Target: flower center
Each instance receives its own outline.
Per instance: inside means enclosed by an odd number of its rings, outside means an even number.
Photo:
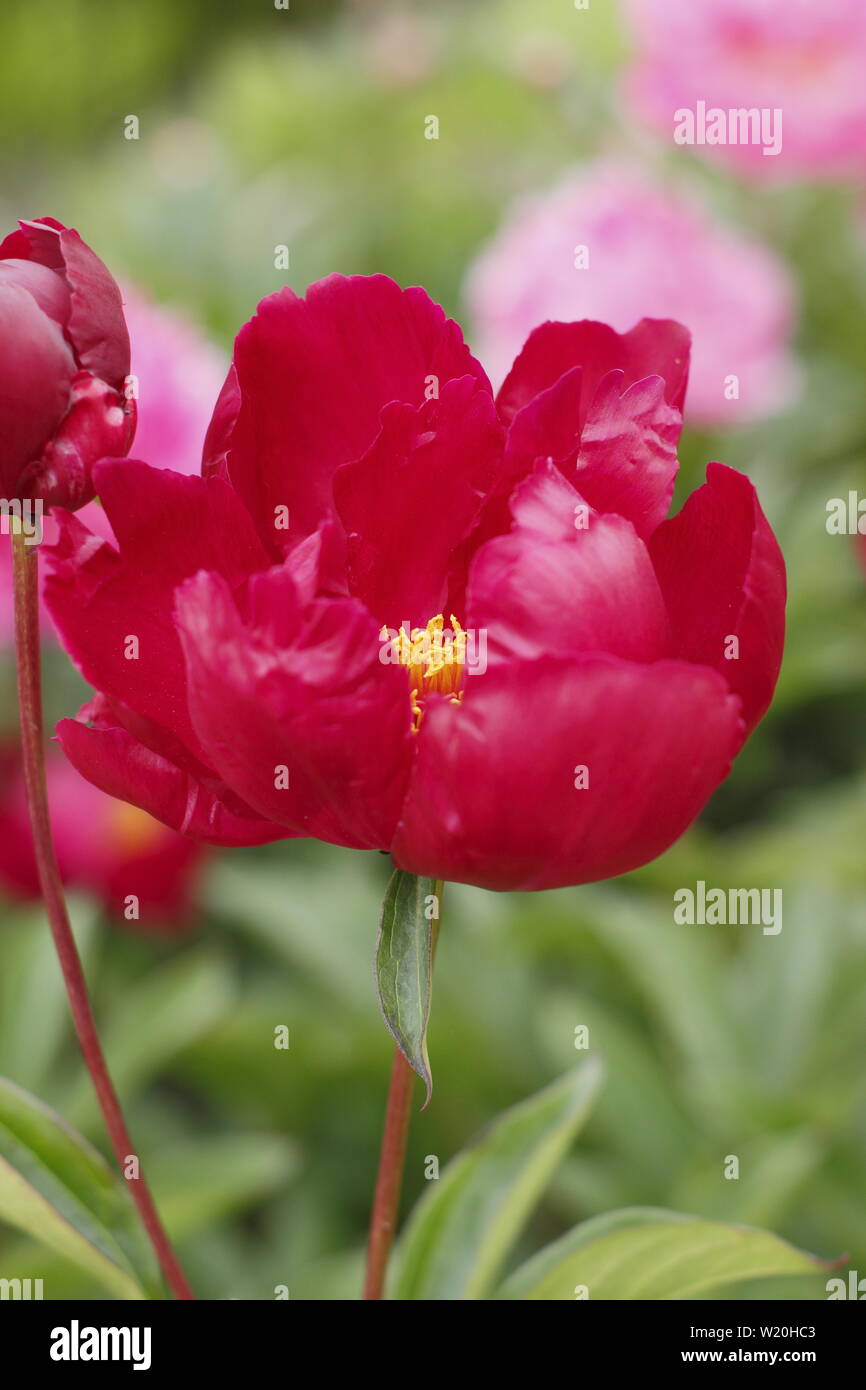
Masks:
[[[414,731],[418,731],[423,713],[422,702],[427,694],[434,692],[447,696],[452,703],[459,704],[463,696],[462,684],[466,653],[467,635],[454,615],[450,615],[450,627],[445,627],[443,614],[439,614],[428,621],[426,627],[409,630],[407,623],[398,630],[392,646],[396,660],[407,668],[412,701]],[[382,637],[388,633],[387,628],[383,628]]]

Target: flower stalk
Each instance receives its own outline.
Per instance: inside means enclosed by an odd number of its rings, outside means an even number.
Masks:
[[[426,1046],[426,1035],[432,989],[432,971],[438,939],[443,882],[408,875],[397,870],[390,881],[383,906],[375,959],[380,1002],[385,1020],[398,1043],[394,1053],[369,1231],[363,1300],[381,1300],[384,1294],[388,1265],[397,1223],[410,1121],[410,1107],[416,1073],[424,1081],[427,1094],[423,1109],[427,1109],[433,1089]],[[407,990],[397,987],[399,980],[412,981],[413,987]],[[417,1009],[404,1006],[407,999],[417,1004]]]
[[[395,1047],[382,1139],[378,1172],[369,1230],[363,1300],[382,1300],[390,1253],[396,1228],[409,1130],[411,1098],[414,1087],[415,1074],[400,1049]]]
[[[136,1154],[108,1070],[96,1027],[80,959],[71,928],[52,838],[46,786],[40,664],[38,581],[38,547],[28,545],[20,528],[12,535],[17,679],[24,780],[41,891],[52,934],[80,1047],[97,1095],[120,1171],[126,1180],[168,1286],[177,1299],[190,1300],[194,1297],[163,1227],[139,1164],[138,1177],[126,1178],[127,1161]]]

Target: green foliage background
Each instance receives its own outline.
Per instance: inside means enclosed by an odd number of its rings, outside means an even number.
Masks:
[[[524,1239],[522,1256],[596,1212],[642,1204],[767,1226],[799,1245],[866,1271],[866,872],[866,581],[848,541],[825,533],[825,501],[866,485],[866,235],[855,189],[750,190],[694,165],[720,211],[773,244],[793,269],[803,301],[796,348],[805,368],[802,398],[784,417],[720,435],[684,431],[682,488],[694,487],[711,457],[750,473],[787,555],[791,587],[789,642],[776,703],[698,825],[653,866],[604,886],[548,894],[498,896],[464,888],[447,888],[429,1039],[435,1100],[413,1123],[406,1205],[422,1192],[425,1155],[447,1161],[484,1122],[575,1063],[574,1027],[586,1023],[609,1068],[605,1091]],[[565,0],[398,6],[414,20],[418,59],[410,78],[379,58],[386,5],[292,1],[289,13],[267,4],[164,0],[15,0],[5,8],[0,66],[0,128],[4,133],[0,224],[49,212],[78,227],[115,271],[199,318],[225,347],[260,297],[279,286],[272,248],[288,243],[295,289],[330,272],[387,272],[404,283],[422,283],[458,317],[464,269],[517,192],[546,186],[568,162],[633,142],[611,95],[626,43],[610,2],[579,13]],[[108,1052],[143,1159],[194,1285],[204,1297],[268,1299],[284,1283],[294,1298],[355,1298],[391,1050],[375,1001],[370,964],[388,861],[316,844],[292,843],[213,858],[204,879],[202,912],[189,935],[145,939],[106,925],[85,901],[76,916]],[[102,1146],[102,1130],[74,1043],[39,910],[7,907],[0,926],[0,1072],[36,1092]],[[671,893],[701,877],[713,886],[778,885],[785,893],[784,931],[674,926]],[[0,1236],[0,1275],[44,1277],[47,1297],[99,1295],[76,1270],[8,1232]],[[81,693],[62,655],[52,653],[47,673],[50,715],[70,713]],[[791,1279],[731,1296],[823,1297],[823,1279]],[[7,666],[0,723],[15,720]],[[442,122],[439,142],[422,139],[429,111]],[[123,139],[123,118],[139,115],[141,140]],[[739,1155],[741,1180],[723,1180],[724,1158]],[[290,1027],[290,1051],[273,1048],[277,1025]]]

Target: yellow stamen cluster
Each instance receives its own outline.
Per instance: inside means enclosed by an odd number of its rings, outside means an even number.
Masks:
[[[454,615],[450,615],[450,626],[446,629],[443,614],[430,619],[425,628],[416,628],[410,631],[406,625],[397,630],[392,647],[394,658],[407,668],[410,686],[413,714],[413,727],[417,733],[423,713],[422,701],[427,694],[436,692],[447,696],[452,703],[460,703],[463,694],[462,683],[466,652],[467,635]],[[382,637],[388,635],[388,628],[383,628]]]

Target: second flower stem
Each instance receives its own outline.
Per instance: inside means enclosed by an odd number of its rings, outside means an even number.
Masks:
[[[38,548],[27,545],[22,534],[13,534],[13,558],[17,675],[24,780],[41,891],[48,917],[78,1039],[100,1105],[122,1176],[135,1152],[111,1078],[97,1032],[78,951],[70,925],[53,844],[46,787],[40,665],[38,579]],[[163,1227],[150,1192],[139,1167],[139,1176],[126,1179],[168,1286],[178,1299],[189,1300],[194,1298]]]
[[[366,1275],[363,1292],[363,1300],[380,1300],[383,1296],[389,1256],[396,1228],[410,1121],[410,1110],[415,1074],[398,1047],[394,1052],[376,1184],[368,1238]]]
[[[365,1278],[362,1296],[364,1300],[381,1300],[384,1295],[388,1265],[397,1224],[411,1114],[411,1102],[416,1074],[398,1046],[394,1052],[375,1190],[368,1237]],[[440,924],[438,917],[433,921],[430,951],[432,965],[438,942]],[[436,899],[441,904],[443,883],[436,882]]]

